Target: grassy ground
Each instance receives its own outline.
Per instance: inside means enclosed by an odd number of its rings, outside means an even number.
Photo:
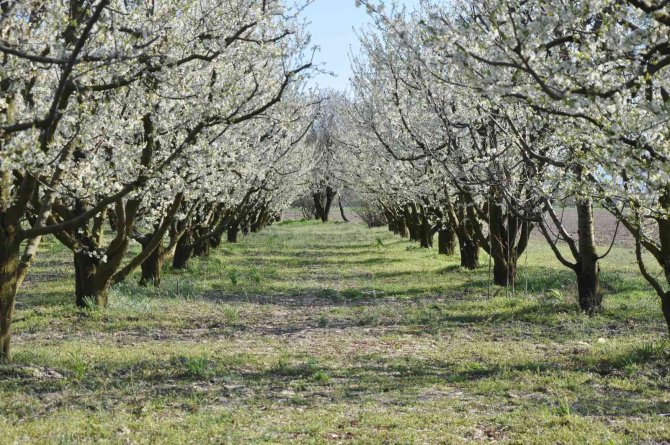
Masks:
[[[0,368],[0,443],[457,443],[663,443],[670,440],[670,349],[657,300],[638,276],[631,251],[618,247],[602,266],[606,300],[604,311],[590,318],[577,312],[571,273],[560,267],[546,248],[537,243],[521,261],[520,283],[515,292],[488,288],[488,262],[484,254],[480,271],[460,271],[457,258],[444,258],[394,237],[382,229],[369,230],[359,225],[285,222],[234,245],[225,245],[209,258],[194,261],[188,273],[166,275],[162,289],[141,289],[132,281],[114,289],[108,310],[80,311],[74,309],[70,257],[53,241],[47,241],[45,252],[20,294],[15,331],[15,364]]]

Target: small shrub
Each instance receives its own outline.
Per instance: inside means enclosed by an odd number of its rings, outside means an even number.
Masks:
[[[385,215],[381,209],[373,205],[365,204],[354,211],[369,228],[382,227],[388,224],[387,220]]]

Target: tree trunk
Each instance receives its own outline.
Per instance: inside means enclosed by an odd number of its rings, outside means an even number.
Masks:
[[[422,217],[422,221],[420,229],[420,246],[424,248],[432,248],[433,240],[433,233],[430,226],[427,222],[427,219],[423,218]]]
[[[341,196],[338,200],[339,208],[342,220],[345,222],[349,222],[349,221],[345,214],[344,208],[342,203]]]
[[[414,215],[412,210],[409,205],[404,208],[405,219],[405,223],[408,229],[410,241],[419,242],[421,237],[420,234],[420,227]]]
[[[324,208],[322,202],[322,198],[320,193],[315,193],[314,192],[313,197],[315,208],[315,219],[324,219]],[[327,214],[325,218],[327,222]]]
[[[576,270],[578,290],[578,298],[580,309],[591,315],[602,305],[602,295],[599,283],[599,275],[600,271],[597,257],[591,255],[587,256],[581,255],[581,259],[577,264]]]
[[[109,282],[98,278],[96,273],[100,262],[100,260],[91,256],[86,252],[76,252],[74,255],[76,305],[79,307],[91,307],[93,306],[106,307],[108,303],[108,298]]]
[[[328,222],[331,209],[332,205],[334,199],[337,194],[337,192],[333,190],[330,186],[327,186],[326,189],[325,203],[323,209],[324,213],[322,217],[322,222]]]
[[[420,232],[419,228],[412,220],[408,220],[407,223],[408,228],[409,232],[409,237],[410,241],[415,242],[420,242]]]
[[[398,232],[400,236],[404,238],[408,238],[409,236],[409,231],[405,218],[401,217],[398,217],[396,221]]]
[[[493,260],[493,264],[494,283],[499,286],[507,286],[514,285],[516,281],[516,270],[517,262],[515,245],[517,233],[516,226],[516,219],[504,210],[501,204],[498,203],[498,195],[494,194],[489,207],[489,238],[490,254]]]
[[[493,259],[493,273],[494,283],[499,286],[507,286],[514,285],[516,281],[517,271],[517,259],[513,257],[513,252],[497,251],[494,250],[492,255]]]
[[[11,360],[10,348],[11,334],[11,326],[15,305],[15,300],[19,282],[19,261],[20,243],[10,238],[6,239],[3,235],[0,239],[0,362]]]
[[[151,284],[156,287],[160,286],[162,268],[165,257],[165,249],[161,243],[141,265],[141,278],[139,284],[142,286],[147,286]]]
[[[661,297],[662,312],[664,316],[668,330],[669,336],[670,334],[670,290],[663,295]]]
[[[477,242],[472,238],[460,237],[459,242],[460,253],[461,261],[461,267],[471,270],[476,270],[479,266],[479,246]]]
[[[238,242],[239,228],[236,226],[232,226],[227,229],[227,242],[232,243],[236,243]]]
[[[173,269],[179,270],[183,270],[188,267],[188,263],[193,253],[192,234],[190,231],[188,233],[184,234],[177,244],[174,255],[172,265]]]
[[[221,245],[222,241],[222,233],[218,233],[210,237],[209,241],[211,248],[217,248]]]
[[[193,251],[192,255],[199,257],[206,257],[210,255],[210,248],[211,244],[209,238],[205,238],[203,239],[199,239],[194,243],[193,247]]]
[[[448,255],[453,255],[455,252],[455,246],[456,242],[455,237],[455,233],[451,227],[446,227],[438,231],[438,248],[439,254]]]
[[[418,215],[420,222],[420,234],[421,238],[420,241],[421,247],[428,248],[432,248],[433,244],[433,231],[425,208],[421,205]]]
[[[578,296],[580,308],[587,313],[591,314],[602,305],[602,294],[600,290],[599,279],[599,271],[598,256],[596,252],[594,228],[594,221],[592,200],[589,198],[578,200],[576,204],[577,209],[579,248],[580,257],[576,269],[578,288]]]
[[[337,194],[330,186],[326,186],[325,191],[321,192],[314,193],[313,196],[317,216],[323,223],[328,222],[331,209],[332,205],[334,199]]]

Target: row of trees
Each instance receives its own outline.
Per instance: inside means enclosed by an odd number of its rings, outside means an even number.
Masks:
[[[391,229],[430,247],[435,232],[439,233],[440,252],[449,253],[458,245],[463,268],[477,268],[481,248],[492,257],[494,283],[504,286],[514,285],[518,260],[527,247],[532,229],[540,231],[560,262],[575,273],[581,310],[592,314],[602,303],[599,262],[610,250],[597,247],[594,235],[594,202],[606,208],[634,235],[640,272],[660,296],[663,313],[670,328],[670,127],[670,6],[662,0],[587,0],[571,2],[513,0],[423,1],[419,10],[410,14],[398,7],[386,8],[372,0],[360,1],[372,14],[376,26],[361,34],[362,54],[355,58],[351,97],[339,102],[341,125],[337,138],[348,169],[342,173],[365,199],[376,204],[385,214]],[[558,207],[576,205],[578,233],[567,232]],[[649,270],[645,261],[651,255],[663,271],[659,275]]]
[[[346,185],[340,174],[346,163],[342,164],[345,160],[339,154],[340,146],[337,135],[341,125],[338,106],[341,102],[342,93],[332,90],[325,90],[320,94],[324,102],[319,115],[307,137],[307,142],[313,146],[315,155],[311,176],[307,189],[294,205],[301,209],[304,218],[321,220],[323,222],[328,222],[334,205],[338,205],[342,221],[348,222],[343,205],[343,198],[346,193]]]
[[[191,255],[205,255],[225,236],[234,243],[240,231],[257,230],[275,221],[281,209],[297,197],[314,161],[313,145],[304,143],[320,104],[305,92],[304,81],[312,67],[306,50],[310,40],[298,15],[303,7],[276,0],[173,0],[156,2],[128,0],[9,0],[0,2],[0,300],[0,359],[10,359],[10,332],[16,294],[35,259],[42,236],[52,234],[73,252],[78,306],[107,305],[109,287],[141,268],[141,283],[159,285],[162,262],[173,256],[173,268],[185,268]],[[139,253],[129,254],[131,242],[140,243]]]

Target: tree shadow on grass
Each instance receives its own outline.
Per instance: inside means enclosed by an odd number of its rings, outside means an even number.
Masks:
[[[22,289],[24,290],[17,295],[16,304],[16,310],[22,310],[40,307],[67,306],[71,305],[73,308],[75,303],[74,290],[71,293],[59,291],[43,292],[32,293],[30,289]]]
[[[143,360],[132,364],[95,366],[80,379],[73,379],[71,370],[55,370],[66,377],[50,378],[0,366],[0,390],[30,394],[39,399],[48,399],[51,405],[68,409],[108,409],[115,406],[123,407],[133,400],[142,400],[143,404],[190,401],[195,396],[204,405],[223,400],[233,405],[287,401],[315,407],[326,404],[355,403],[375,401],[387,404],[421,404],[421,395],[428,391],[435,393],[435,384],[442,388],[433,398],[458,399],[458,403],[467,403],[468,398],[495,404],[508,403],[498,397],[479,393],[476,386],[480,382],[490,382],[540,379],[542,375],[561,372],[564,366],[550,358],[540,361],[524,361],[509,365],[473,361],[465,363],[438,359],[426,359],[413,357],[397,358],[364,355],[351,357],[348,365],[335,367],[323,364],[317,359],[290,357],[256,368],[245,363],[245,359],[231,361],[230,357],[206,356],[178,356],[156,361]],[[632,391],[607,391],[594,393],[588,384],[568,391],[570,398],[576,400],[571,407],[577,415],[636,416],[670,411],[670,401],[648,400]],[[516,397],[531,405],[542,404],[550,408],[555,401],[544,391],[518,389]],[[37,414],[33,410],[23,413],[8,405],[11,412],[3,413],[20,419]],[[571,371],[589,373],[591,368],[577,364]],[[49,412],[45,403],[43,415]],[[90,395],[82,398],[82,391]]]

